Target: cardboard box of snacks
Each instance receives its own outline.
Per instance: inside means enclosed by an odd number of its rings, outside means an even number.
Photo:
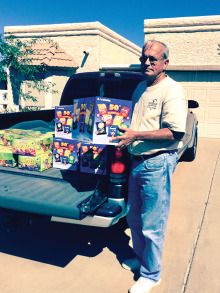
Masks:
[[[0,146],[0,164],[1,166],[10,167],[15,167],[17,164],[17,162],[14,154],[13,153],[12,148],[9,146]]]
[[[27,136],[20,137],[18,138],[14,138],[12,141],[12,149],[15,154],[30,156],[36,156],[47,153],[52,153],[53,141],[53,137],[52,133],[39,134],[35,132],[35,134],[33,131],[33,133]]]
[[[39,171],[39,172],[43,171],[52,167],[52,163],[53,159],[52,156],[52,152],[50,153],[48,153],[36,156],[30,156],[18,155],[18,166],[21,170],[22,169],[33,171]]]
[[[55,137],[59,137],[63,138],[72,139],[72,130],[74,106],[56,106],[55,109]]]
[[[106,175],[107,161],[107,146],[98,144],[91,143],[81,142],[80,161],[80,171],[82,172],[96,174],[101,174]]]
[[[79,160],[80,142],[76,140],[70,139],[58,138],[54,138],[53,147],[53,167],[55,168],[66,169],[74,171],[78,171],[79,169]]]
[[[23,137],[28,135],[30,131],[29,130],[15,129],[3,129],[5,130],[0,130],[0,145],[9,146],[13,145],[12,144],[13,139],[16,138]]]
[[[79,99],[75,99],[73,103],[74,111],[73,117],[72,134],[72,138],[80,141],[81,140],[82,140],[85,127],[86,114],[86,110],[87,98],[83,98]]]
[[[83,100],[83,104],[85,105],[84,115],[85,116],[81,115],[82,121],[79,129],[78,127],[74,133],[73,131],[73,138],[78,137],[79,140],[90,142],[98,144],[104,144],[108,145],[115,144],[118,142],[109,142],[110,138],[123,134],[123,132],[119,131],[118,125],[124,128],[129,128],[131,122],[132,102],[126,100],[112,99],[104,97],[91,97]],[[81,98],[77,101],[82,105],[80,102]]]

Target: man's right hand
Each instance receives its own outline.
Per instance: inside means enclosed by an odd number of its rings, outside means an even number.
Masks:
[[[124,128],[120,126],[119,125],[119,130],[125,133],[121,136],[118,136],[110,139],[110,143],[112,141],[119,140],[120,142],[115,146],[118,147],[126,147],[128,146],[136,140],[136,136],[135,131],[134,131],[130,129]]]

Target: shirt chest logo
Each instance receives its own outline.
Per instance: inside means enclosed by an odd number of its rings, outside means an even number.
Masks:
[[[147,108],[151,110],[155,110],[157,107],[158,103],[157,99],[153,99],[153,100],[148,102],[148,104]]]

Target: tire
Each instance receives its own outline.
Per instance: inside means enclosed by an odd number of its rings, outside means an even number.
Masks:
[[[193,146],[187,149],[184,153],[181,158],[181,161],[191,162],[195,160],[197,149],[198,133],[198,131],[196,127],[195,135],[194,139]]]

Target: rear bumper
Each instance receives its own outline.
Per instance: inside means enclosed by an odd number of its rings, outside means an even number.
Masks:
[[[118,205],[122,208],[120,213],[113,217],[107,217],[96,215],[92,216],[88,216],[80,220],[73,219],[60,217],[53,216],[51,217],[51,221],[55,222],[59,222],[73,224],[90,226],[101,227],[106,228],[111,226],[117,223],[120,219],[126,215],[126,209],[125,200],[123,199],[110,199],[107,201]]]

